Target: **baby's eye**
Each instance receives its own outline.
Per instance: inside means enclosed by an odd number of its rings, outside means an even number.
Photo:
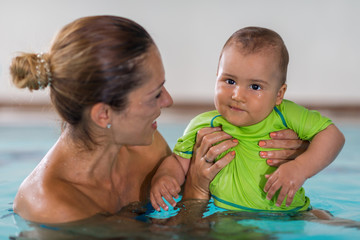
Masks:
[[[234,80],[230,79],[226,79],[225,81],[227,84],[234,85],[236,82]]]
[[[256,84],[251,84],[250,87],[252,90],[258,90],[262,89],[260,85]]]

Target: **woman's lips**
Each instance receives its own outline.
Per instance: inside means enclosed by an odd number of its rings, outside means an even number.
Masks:
[[[157,128],[157,121],[154,121],[152,124],[152,128],[156,130]]]

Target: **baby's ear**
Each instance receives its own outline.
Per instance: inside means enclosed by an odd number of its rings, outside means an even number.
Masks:
[[[284,96],[285,93],[287,88],[287,84],[283,84],[280,88],[277,94],[276,102],[276,106],[277,105],[281,104],[282,100],[283,100]]]

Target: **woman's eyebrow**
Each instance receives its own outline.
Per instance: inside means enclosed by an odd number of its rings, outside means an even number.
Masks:
[[[148,95],[149,95],[155,92],[159,89],[162,88],[165,83],[166,80],[164,80],[158,87],[148,93]]]

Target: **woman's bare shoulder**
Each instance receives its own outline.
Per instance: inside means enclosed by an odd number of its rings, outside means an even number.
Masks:
[[[15,212],[23,218],[32,222],[47,223],[58,223],[74,221],[92,216],[99,212],[96,205],[84,196],[71,185],[58,179],[54,179],[42,181],[44,179],[38,179],[30,175],[21,185],[15,198],[13,207]]]

